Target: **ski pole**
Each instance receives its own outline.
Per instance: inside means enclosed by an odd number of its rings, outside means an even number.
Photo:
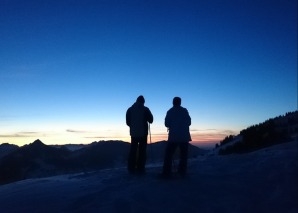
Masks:
[[[151,136],[150,123],[147,124],[149,124],[148,128],[149,130],[150,142],[150,146],[151,144]]]
[[[151,134],[150,123],[148,121],[149,126],[148,124],[149,137],[150,139],[149,148],[149,152],[151,153],[149,153],[152,163],[153,161],[152,152],[151,141],[152,143],[151,138]]]

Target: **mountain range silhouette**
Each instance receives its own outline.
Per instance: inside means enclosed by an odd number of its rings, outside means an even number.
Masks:
[[[32,143],[16,148],[15,145],[9,153],[0,159],[0,184],[4,184],[29,178],[37,178],[62,174],[66,174],[80,172],[88,172],[101,169],[120,167],[125,166],[129,149],[129,143],[121,141],[106,141],[94,142],[74,151],[69,150],[66,145],[64,146],[52,146],[46,145],[38,139]],[[163,153],[166,142],[158,142],[148,146],[148,161],[161,161],[163,157]],[[190,157],[195,157],[204,154],[206,151],[190,144]]]
[[[0,184],[5,184],[30,178],[38,178],[64,174],[69,174],[81,172],[87,173],[93,171],[110,168],[118,168],[126,166],[127,158],[130,144],[122,141],[101,141],[83,145],[78,145],[74,150],[74,145],[70,144],[66,145],[46,145],[38,139],[32,143],[20,147],[6,143],[0,145]],[[295,140],[297,141],[298,135],[298,110],[269,120],[241,131],[238,136],[230,136],[223,140],[213,153],[190,144],[189,153],[189,158],[193,159],[208,153],[224,154],[241,153],[249,152],[266,147]],[[157,143],[148,144],[147,155],[148,153],[147,162],[150,163],[162,162],[167,141],[155,142]]]

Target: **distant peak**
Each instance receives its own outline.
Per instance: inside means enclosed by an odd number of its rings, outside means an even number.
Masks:
[[[13,147],[19,147],[17,145],[8,143],[2,143],[1,145],[0,143],[0,147],[10,147],[8,146]]]
[[[45,145],[41,140],[38,139],[36,140],[31,144],[34,145]]]

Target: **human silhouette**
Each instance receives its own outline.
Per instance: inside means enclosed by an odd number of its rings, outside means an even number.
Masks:
[[[172,162],[173,156],[178,146],[180,151],[180,156],[178,168],[178,172],[183,178],[186,174],[187,167],[188,149],[189,141],[191,141],[191,137],[189,127],[191,124],[191,118],[189,114],[187,109],[181,106],[181,97],[173,97],[173,107],[168,110],[165,119],[165,125],[168,129],[168,141],[166,146],[164,159],[163,170],[161,176],[163,178],[168,178],[172,177]]]
[[[128,164],[127,166],[129,173],[133,174],[137,173],[138,174],[145,174],[146,154],[147,143],[148,129],[148,122],[153,124],[153,116],[149,108],[144,106],[145,100],[141,94],[137,99],[135,103],[130,107],[128,109],[126,113],[126,123],[130,128],[131,143],[129,153],[128,160]]]

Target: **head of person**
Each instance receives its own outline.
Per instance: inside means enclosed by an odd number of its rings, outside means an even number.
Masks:
[[[173,106],[181,106],[181,98],[179,97],[174,97],[173,100]]]
[[[137,102],[143,104],[145,103],[145,100],[143,96],[142,95],[138,96],[138,97],[136,101]]]

